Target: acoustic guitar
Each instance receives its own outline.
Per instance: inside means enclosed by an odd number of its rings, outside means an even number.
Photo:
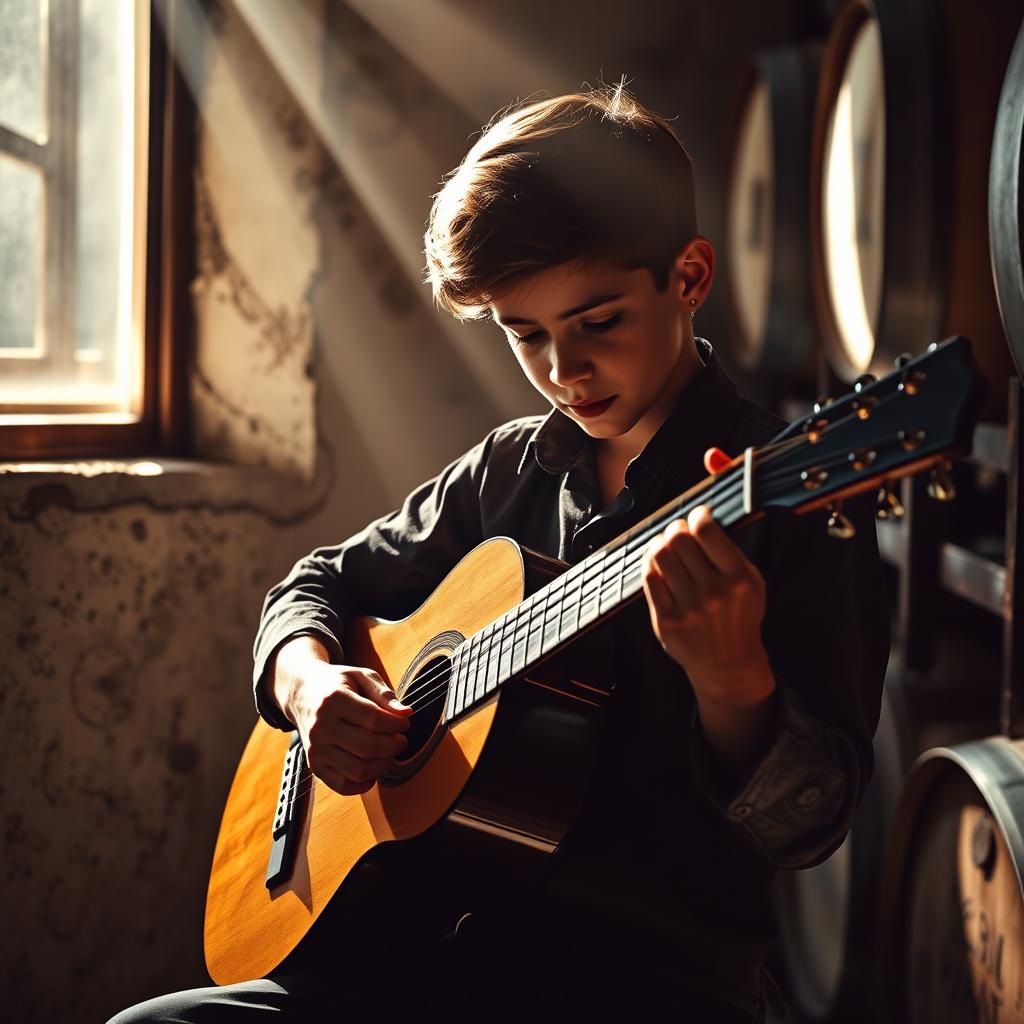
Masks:
[[[829,506],[828,531],[847,538],[855,528],[841,511],[842,498],[875,489],[880,518],[902,511],[887,482],[931,467],[933,496],[951,497],[950,455],[968,451],[985,389],[964,338],[936,343],[917,358],[901,357],[896,370],[880,380],[860,378],[852,392],[795,421],[762,448],[747,450],[721,472],[704,480],[571,568],[499,536],[470,551],[417,611],[397,622],[365,617],[346,622],[344,641],[347,662],[374,669],[414,711],[403,757],[363,795],[341,796],[311,774],[296,735],[256,722],[230,789],[214,854],[205,915],[205,956],[210,975],[219,985],[262,977],[294,950],[355,868],[385,844],[428,838],[455,852],[527,863],[549,859],[564,838],[586,791],[608,686],[573,670],[572,650],[582,637],[641,595],[643,551],[659,532],[703,502],[725,529],[734,529],[776,508],[798,513]]]

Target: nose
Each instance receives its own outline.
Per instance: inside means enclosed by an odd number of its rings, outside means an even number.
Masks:
[[[549,348],[550,358],[549,380],[556,386],[567,387],[592,377],[593,368],[583,345],[569,338],[552,341]]]

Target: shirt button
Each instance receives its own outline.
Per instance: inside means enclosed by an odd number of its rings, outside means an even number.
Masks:
[[[821,787],[813,786],[806,789],[798,795],[796,802],[799,807],[806,809],[813,807],[818,803],[821,797]]]
[[[753,809],[751,805],[747,804],[740,804],[734,808],[733,813],[735,817],[741,820],[748,818],[751,814]]]

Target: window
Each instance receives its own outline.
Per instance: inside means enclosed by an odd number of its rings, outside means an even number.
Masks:
[[[181,221],[190,167],[174,168],[191,155],[189,105],[163,40],[173,5],[135,0],[0,0],[0,241],[0,457],[80,456],[181,448],[181,374],[168,356],[177,283],[167,270],[179,267],[183,232],[162,233],[161,225]]]

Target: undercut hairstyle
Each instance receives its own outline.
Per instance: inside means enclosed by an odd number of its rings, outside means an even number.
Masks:
[[[619,85],[551,98],[512,108],[488,125],[459,166],[447,175],[433,203],[425,236],[426,271],[436,303],[463,321],[484,317],[493,298],[533,273],[561,264],[582,261],[608,261],[629,269],[648,268],[659,292],[666,288],[673,260],[697,232],[693,167],[684,145],[665,119],[647,109]]]

